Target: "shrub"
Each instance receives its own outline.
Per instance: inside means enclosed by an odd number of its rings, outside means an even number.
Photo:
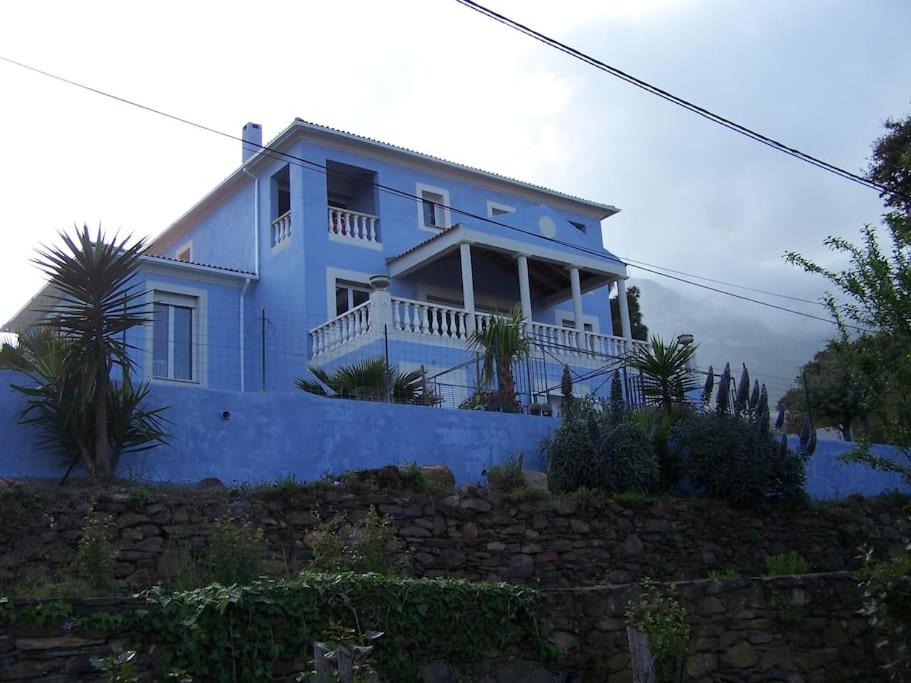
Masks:
[[[697,494],[727,501],[733,505],[744,507],[754,506],[767,499],[795,500],[803,495],[805,480],[804,459],[787,449],[786,441],[776,442],[773,436],[748,420],[728,414],[693,414],[685,418],[673,428],[672,439],[682,447],[684,473]]]
[[[811,572],[811,566],[797,551],[793,550],[787,553],[779,554],[770,556],[765,559],[765,576],[784,576],[805,574]]]
[[[402,488],[420,494],[433,494],[448,490],[448,487],[429,478],[420,465],[415,462],[411,461],[399,467],[399,473]]]
[[[735,568],[724,568],[722,569],[714,569],[709,571],[707,577],[710,580],[717,581],[738,579],[741,575]]]
[[[628,625],[647,636],[650,650],[655,662],[657,680],[663,682],[678,680],[678,670],[689,651],[690,627],[686,622],[687,612],[676,599],[676,588],[673,584],[669,585],[666,594],[649,578],[645,578],[641,584],[642,588],[638,606],[628,602],[626,613]]]
[[[494,465],[488,467],[485,474],[489,488],[497,492],[504,493],[508,493],[525,488],[526,484],[523,472],[523,462],[520,456],[510,455],[502,464]]]
[[[73,568],[80,579],[84,581],[91,595],[102,595],[111,591],[115,583],[114,572],[115,561],[117,553],[111,547],[112,536],[110,531],[112,520],[109,516],[99,519],[88,516],[83,531],[73,563]]]
[[[551,487],[556,491],[575,491],[582,486],[607,492],[616,492],[628,490],[648,491],[656,484],[659,475],[657,457],[646,432],[625,412],[605,411],[590,398],[575,399],[573,409],[565,414],[558,429],[543,443],[547,464],[547,471]]]
[[[904,552],[888,560],[878,561],[873,558],[871,551],[867,551],[863,568],[860,573],[863,604],[862,612],[881,638],[881,646],[887,653],[888,662],[885,667],[892,679],[898,681],[911,680],[911,540],[907,541]]]
[[[322,523],[309,535],[308,541],[314,553],[313,568],[324,571],[347,571],[359,573],[376,573],[388,576],[398,576],[407,574],[409,565],[408,558],[399,551],[397,538],[389,518],[379,515],[372,506],[366,515],[358,524],[351,525],[346,514],[342,513],[330,520]]]
[[[209,541],[207,563],[211,580],[222,585],[240,584],[245,585],[250,583],[259,576],[263,557],[267,547],[262,530],[254,527],[247,521],[238,524],[226,517],[215,521],[215,529]]]

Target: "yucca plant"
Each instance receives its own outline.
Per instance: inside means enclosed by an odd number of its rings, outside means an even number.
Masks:
[[[54,303],[49,309],[42,311],[47,316],[43,323],[69,342],[66,364],[73,372],[79,371],[79,396],[90,406],[94,443],[90,453],[86,453],[85,463],[91,477],[106,479],[113,475],[108,418],[112,369],[119,366],[125,375],[133,367],[123,333],[148,321],[148,310],[143,300],[145,292],[137,290],[132,282],[147,242],[141,239],[130,244],[130,237],[119,239],[117,235],[109,240],[100,228],[93,238],[85,226],[73,236],[60,232],[62,246],[43,246],[34,262],[47,276],[53,293],[49,296]]]
[[[72,342],[46,328],[38,328],[21,334],[16,347],[6,344],[0,350],[0,368],[19,371],[31,381],[27,384],[12,384],[12,388],[26,397],[26,403],[19,412],[19,423],[36,427],[41,433],[39,445],[60,455],[68,474],[80,461],[89,472],[94,459],[95,429],[92,397],[85,393],[81,369],[71,367],[66,360],[72,356]],[[144,406],[150,390],[148,382],[133,386],[129,373],[125,372],[120,381],[111,383],[106,408],[111,472],[115,470],[120,457],[125,454],[149,449],[160,443],[168,443],[165,428],[164,408],[149,410]]]
[[[519,309],[514,309],[509,317],[495,317],[481,329],[475,330],[468,339],[468,347],[484,354],[481,363],[481,390],[489,388],[496,379],[500,399],[506,405],[511,405],[516,402],[515,380],[512,367],[514,362],[526,358],[530,352],[530,344],[525,331],[525,320]]]
[[[374,356],[336,369],[331,372],[315,367],[310,367],[310,371],[320,382],[298,378],[295,382],[298,388],[309,393],[324,396],[329,395],[325,388],[331,389],[335,397],[369,401],[382,402],[387,399],[387,391],[392,402],[425,405],[435,405],[441,400],[429,390],[425,391],[421,370],[402,371],[395,365],[387,365],[383,356]]]
[[[628,365],[641,373],[643,396],[649,404],[659,407],[668,414],[672,413],[675,405],[685,402],[687,394],[699,388],[697,381],[689,367],[697,348],[693,345],[684,345],[666,342],[660,337],[653,336],[648,345],[637,345]]]

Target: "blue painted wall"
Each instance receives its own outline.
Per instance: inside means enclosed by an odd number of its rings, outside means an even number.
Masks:
[[[528,468],[541,468],[540,441],[558,425],[558,419],[541,417],[327,399],[303,393],[242,393],[173,385],[155,385],[149,405],[168,405],[173,445],[125,458],[118,474],[153,481],[192,482],[211,475],[228,482],[263,482],[290,475],[300,480],[318,479],[325,473],[416,461],[421,464],[445,463],[453,470],[460,484],[481,481],[481,471],[513,454],[524,452]],[[16,424],[16,415],[22,404],[22,397],[7,387],[22,377],[0,370],[0,477],[58,477],[62,472],[54,457],[38,448],[36,430]],[[836,459],[853,445],[837,441],[821,441],[808,465],[808,493],[817,500],[841,497],[854,493],[870,496],[889,490],[911,491],[898,477],[872,471],[859,465],[844,465]],[[895,453],[890,446],[875,446],[877,454]],[[230,420],[221,419],[224,410],[230,411]]]

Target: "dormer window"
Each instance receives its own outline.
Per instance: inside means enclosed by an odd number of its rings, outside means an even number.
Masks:
[[[427,230],[441,230],[450,226],[449,194],[445,189],[418,184],[418,190],[417,194],[421,199],[419,206],[420,228]]]
[[[493,201],[487,201],[487,213],[488,217],[494,217],[512,213],[516,211],[515,207],[497,202]]]
[[[586,232],[586,227],[584,223],[573,221],[569,221],[570,225],[582,232]]]

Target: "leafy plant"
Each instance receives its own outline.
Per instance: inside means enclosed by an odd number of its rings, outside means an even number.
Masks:
[[[423,405],[434,405],[440,402],[440,398],[427,388],[421,370],[402,371],[395,365],[388,365],[382,356],[374,356],[336,369],[331,372],[313,366],[309,368],[311,373],[318,378],[318,382],[298,378],[295,383],[301,390],[317,395],[328,396],[325,386],[331,389],[333,397],[367,401],[382,402],[389,400],[396,403]]]
[[[516,413],[521,412],[521,407],[516,396],[514,394],[510,397],[499,391],[476,391],[460,403],[459,408],[469,410],[483,410],[487,411]]]
[[[228,518],[221,518],[214,523],[214,530],[209,539],[207,561],[208,572],[210,580],[223,585],[230,585],[234,584],[245,585],[250,583],[260,575],[262,562],[267,546],[262,529],[254,528],[249,521],[238,522]]]
[[[636,345],[634,353],[629,362],[630,367],[640,372],[642,380],[642,391],[647,402],[662,409],[669,414],[673,411],[675,405],[685,402],[688,393],[698,389],[698,385],[689,367],[697,348],[694,344],[685,345],[665,342],[661,337],[653,336],[647,346]]]
[[[139,642],[158,644],[167,655],[166,667],[183,670],[199,681],[273,681],[277,662],[291,661],[312,650],[312,644],[327,634],[331,624],[356,624],[359,633],[384,632],[382,637],[372,642],[371,662],[382,680],[392,683],[419,680],[419,666],[431,661],[481,662],[492,657],[524,656],[549,659],[556,653],[541,634],[538,615],[544,595],[528,587],[453,579],[409,579],[370,574],[324,574],[305,572],[292,579],[260,580],[246,586],[212,586],[172,595],[157,587],[147,592],[148,608],[136,613],[135,633]]]
[[[768,556],[765,560],[765,576],[784,576],[805,574],[810,572],[810,565],[795,549],[787,553]]]
[[[78,577],[84,581],[91,595],[103,595],[110,592],[114,584],[114,569],[117,553],[111,546],[112,537],[111,532],[113,521],[111,517],[97,518],[89,511],[73,563],[73,569]]]
[[[733,568],[724,568],[722,569],[714,569],[709,571],[707,577],[710,580],[717,581],[732,580],[740,578],[741,576],[740,572]]]
[[[564,365],[561,376],[561,389],[563,404],[563,409],[567,410],[571,409],[574,399],[572,374],[568,365]]]
[[[402,488],[420,494],[432,494],[441,492],[447,489],[445,485],[436,482],[429,478],[420,465],[413,461],[399,467],[399,472]]]
[[[516,402],[515,381],[512,366],[515,361],[525,359],[530,352],[530,344],[525,332],[525,320],[520,311],[515,308],[509,317],[494,317],[472,333],[468,340],[468,347],[483,353],[481,368],[481,385],[478,390],[488,389],[496,378],[497,384],[497,391],[504,404],[510,405]]]
[[[872,550],[868,549],[864,555],[864,565],[859,575],[861,579],[860,587],[863,597],[862,612],[880,638],[878,646],[886,652],[888,660],[885,668],[893,681],[905,681],[911,679],[911,539],[907,539],[903,552],[898,553],[890,559],[880,561],[874,558]]]
[[[125,337],[128,330],[147,321],[148,315],[143,292],[136,290],[132,283],[146,244],[142,238],[129,245],[130,238],[108,240],[101,229],[91,238],[87,226],[72,236],[60,232],[63,247],[42,247],[34,261],[48,278],[53,305],[43,313],[48,315],[44,324],[69,342],[64,363],[69,373],[78,373],[78,400],[82,402],[82,413],[91,420],[93,444],[79,443],[80,455],[90,476],[108,480],[113,474],[109,416],[112,368],[119,367],[125,375],[133,367]]]
[[[488,485],[492,490],[502,493],[508,493],[525,487],[526,483],[523,471],[523,460],[522,456],[511,455],[507,457],[503,463],[489,466],[486,470],[486,477]]]
[[[805,459],[788,449],[786,439],[776,440],[766,426],[729,414],[699,414],[693,413],[674,426],[671,439],[681,445],[686,486],[692,487],[692,492],[707,497],[725,500],[736,506],[749,507],[770,499],[795,500],[803,495],[805,483]]]
[[[398,551],[398,540],[389,518],[379,515],[372,506],[362,520],[352,526],[346,514],[342,513],[321,524],[309,535],[307,540],[313,551],[312,568],[324,571],[347,571],[361,573],[373,572],[386,576],[399,576],[407,573],[409,566],[408,558]]]
[[[677,680],[684,660],[689,652],[690,627],[687,623],[687,610],[676,600],[676,587],[671,583],[665,592],[648,577],[642,581],[638,604],[628,603],[626,611],[627,624],[647,636],[650,650],[655,662],[657,680],[663,683]]]
[[[383,636],[383,632],[371,631],[361,634],[354,629],[332,622],[322,635],[322,640],[316,643],[315,657],[321,658],[322,662],[314,661],[315,669],[309,674],[300,674],[296,680],[301,681],[340,680],[361,683],[378,680],[370,662],[370,656],[374,648],[372,642]],[[336,676],[325,677],[326,673],[321,663],[338,665]],[[343,665],[346,672],[350,672],[350,677],[342,678]],[[347,667],[342,664],[343,660],[347,660]]]
[[[558,492],[572,492],[583,486],[608,492],[631,490],[648,491],[654,486],[659,476],[657,459],[648,436],[626,412],[616,415],[611,410],[604,410],[590,397],[576,399],[573,410],[564,415],[558,428],[543,443],[549,480],[552,489]]]
[[[137,653],[135,650],[115,650],[106,656],[100,657],[91,657],[89,662],[96,670],[104,674],[104,680],[113,683],[133,683],[140,680],[135,661]]]

